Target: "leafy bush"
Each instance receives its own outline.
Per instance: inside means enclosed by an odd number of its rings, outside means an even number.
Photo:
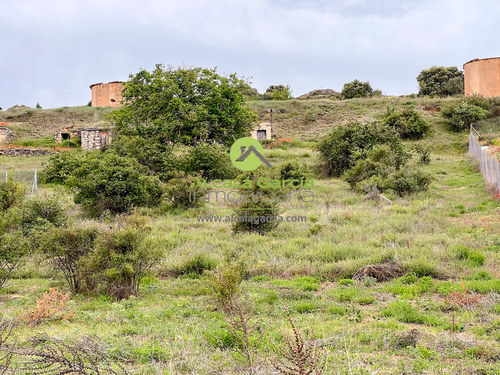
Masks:
[[[28,241],[22,234],[20,231],[11,230],[6,232],[0,231],[0,289],[1,289],[18,265],[22,257],[27,253],[28,245]]]
[[[422,70],[416,78],[419,85],[419,95],[440,96],[446,96],[463,93],[463,72],[459,71],[457,67],[440,67],[434,66],[428,69]]]
[[[71,176],[72,172],[80,166],[82,162],[83,157],[80,155],[76,155],[73,153],[68,153],[64,152],[64,153],[55,154],[50,156],[48,163],[45,167],[41,174],[41,180],[46,183],[64,184],[67,179]]]
[[[189,208],[200,207],[204,205],[205,194],[210,190],[208,188],[200,187],[197,184],[196,178],[200,179],[201,176],[186,175],[184,172],[177,172],[174,177],[170,179],[168,183],[165,184],[164,191],[165,199],[171,203],[174,208]]]
[[[285,164],[280,168],[280,178],[282,181],[285,180],[305,180],[306,178],[306,174],[304,168],[295,163],[289,162]]]
[[[486,118],[487,114],[487,110],[475,104],[471,104],[466,100],[456,104],[454,104],[445,108],[441,111],[442,115],[454,131],[468,130],[470,125],[475,122]]]
[[[370,96],[373,94],[373,89],[369,82],[361,82],[357,80],[347,83],[345,83],[341,92],[342,99],[362,98]]]
[[[429,186],[432,181],[431,175],[421,170],[417,169],[413,167],[407,167],[400,170],[391,175],[389,184],[390,188],[396,192],[400,196],[417,192],[427,190]]]
[[[88,157],[82,165],[77,168],[66,181],[67,185],[76,189],[75,203],[81,203],[87,212],[92,215],[100,215],[108,211],[113,214],[125,213],[138,206],[151,206],[160,203],[163,192],[161,183],[157,177],[147,175],[147,170],[134,159],[106,153],[100,153],[98,157]]]
[[[62,273],[70,289],[74,293],[78,293],[95,290],[95,283],[91,275],[85,268],[82,259],[87,256],[93,251],[98,232],[97,228],[93,227],[87,228],[80,228],[70,227],[68,228],[55,228],[39,234],[36,239],[36,245],[38,250],[47,256]]]
[[[37,197],[29,199],[22,207],[22,227],[25,233],[36,230],[46,230],[51,227],[61,227],[66,223],[67,217],[66,219],[65,209],[58,196],[54,194],[46,198],[39,198]]]
[[[377,145],[389,145],[390,149],[394,150],[396,167],[400,167],[407,158],[407,154],[403,150],[401,142],[396,132],[385,125],[377,123],[363,124],[356,122],[351,122],[344,126],[336,126],[329,134],[319,141],[318,146],[320,154],[321,169],[326,176],[340,177],[349,169],[356,164],[358,160],[365,159],[369,151]]]
[[[401,138],[406,139],[420,139],[426,134],[427,134],[430,128],[430,124],[425,120],[419,112],[412,108],[409,108],[399,112],[393,110],[388,112],[386,116],[383,120],[383,123],[395,129]]]
[[[237,171],[232,165],[230,161],[229,155],[223,146],[215,144],[202,144],[191,148],[186,158],[183,169],[187,174],[194,174],[201,173],[202,177],[208,180],[222,179],[231,179],[236,177]]]
[[[125,299],[133,295],[138,295],[141,280],[159,260],[162,254],[160,248],[146,238],[150,229],[141,217],[132,216],[122,218],[116,227],[100,233],[95,242],[95,250],[83,259],[87,271],[90,272],[103,289],[105,293],[117,299]]]
[[[246,276],[248,272],[248,269],[245,258],[237,255],[237,253],[229,252],[225,254],[223,261],[219,264],[215,270],[206,272],[210,277],[211,285],[214,290],[219,301],[226,311],[230,311],[232,308],[236,298],[240,292],[240,284]]]
[[[123,157],[130,157],[134,158],[142,165],[148,168],[150,172],[156,176],[162,181],[168,181],[173,175],[179,164],[177,158],[173,155],[172,148],[162,143],[151,139],[147,139],[137,136],[119,136],[112,144],[109,151]]]
[[[272,85],[267,88],[265,93],[263,95],[263,99],[266,100],[287,100],[292,99],[292,92],[289,85],[283,86],[285,85]]]
[[[398,158],[400,166],[404,161],[404,164],[409,157],[408,153],[399,155],[386,145],[376,146],[368,153],[366,158],[358,161],[356,165],[345,173],[342,178],[348,182],[353,189],[367,193],[375,189],[381,192],[391,189],[401,196],[407,194],[427,189],[432,180],[430,175],[413,166],[404,166],[398,169]]]
[[[195,274],[202,275],[206,270],[210,271],[216,267],[217,263],[216,261],[206,254],[196,254],[184,262],[177,268],[177,272],[182,275]]]
[[[235,211],[235,216],[242,221],[237,221],[233,224],[232,229],[234,233],[245,232],[256,233],[263,235],[268,232],[277,227],[278,223],[276,220],[279,211],[277,202],[265,202],[261,200],[243,203]]]
[[[0,212],[6,211],[11,207],[21,204],[24,198],[25,192],[24,185],[14,182],[11,177],[7,180],[9,181],[0,182]]]

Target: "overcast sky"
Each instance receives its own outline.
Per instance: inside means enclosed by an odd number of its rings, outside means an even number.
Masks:
[[[262,92],[271,84],[289,84],[295,97],[317,88],[329,88],[340,91],[344,83],[357,79],[367,81],[387,95],[400,95],[418,92],[416,77],[420,71],[434,65],[460,67],[470,59],[500,56],[499,0],[280,0],[119,0],[0,0],[0,105],[4,110],[17,103],[34,107],[38,101],[44,108],[84,105],[91,99],[89,84],[127,79],[128,75],[144,68],[151,71],[156,63],[175,66],[217,67],[221,73],[234,73],[251,79],[252,85]]]

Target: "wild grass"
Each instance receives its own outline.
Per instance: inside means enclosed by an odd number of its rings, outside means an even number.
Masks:
[[[43,322],[34,327],[22,323],[14,330],[20,344],[35,334],[44,333],[66,339],[92,335],[108,346],[110,355],[132,371],[144,374],[231,374],[237,369],[231,348],[238,345],[227,326],[227,318],[206,271],[215,271],[230,251],[236,258],[243,257],[248,268],[240,287],[252,303],[252,311],[266,335],[255,354],[262,358],[273,353],[273,347],[285,347],[285,338],[292,334],[281,306],[287,307],[298,330],[309,340],[319,340],[327,355],[326,374],[405,373],[494,373],[500,347],[500,207],[486,192],[484,180],[464,151],[467,135],[448,131],[437,115],[421,111],[426,104],[444,105],[457,99],[381,98],[368,100],[259,102],[249,103],[265,121],[268,105],[278,110],[272,120],[282,137],[292,137],[292,144],[264,151],[274,167],[270,174],[278,177],[280,165],[292,161],[308,167],[313,175],[316,156],[314,141],[332,125],[353,119],[375,120],[390,106],[415,106],[433,125],[433,133],[421,142],[431,148],[431,164],[422,167],[436,176],[429,190],[402,198],[390,193],[391,205],[365,200],[341,180],[314,178],[314,203],[308,208],[290,201],[281,205],[281,215],[305,215],[308,221],[301,223],[282,223],[265,236],[254,234],[233,234],[229,223],[198,222],[196,215],[231,215],[233,208],[212,203],[199,210],[173,210],[165,206],[137,211],[152,218],[151,238],[162,245],[164,255],[154,274],[143,279],[140,296],[118,302],[105,296],[72,294],[66,305],[74,315],[70,320]],[[56,286],[65,294],[61,278],[45,260],[34,257],[27,260],[0,294],[0,315],[15,319],[34,306],[43,293]],[[381,283],[373,279],[351,280],[354,273],[366,264],[392,263],[403,265],[404,277]],[[462,285],[482,297],[471,311],[455,305],[452,310],[445,300],[453,292],[464,293]],[[47,158],[12,158],[0,156],[0,170],[32,170]],[[75,225],[86,227],[92,220],[82,217],[77,208],[73,208]],[[402,339],[412,329],[417,329],[415,345]],[[63,200],[71,201],[70,192],[63,191]],[[84,108],[81,112],[89,115],[95,110]],[[63,109],[55,114],[63,115],[71,109]],[[98,225],[107,226],[103,219]]]

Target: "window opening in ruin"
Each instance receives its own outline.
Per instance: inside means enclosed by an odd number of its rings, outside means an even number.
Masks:
[[[257,140],[263,140],[267,139],[267,131],[265,130],[257,130]]]

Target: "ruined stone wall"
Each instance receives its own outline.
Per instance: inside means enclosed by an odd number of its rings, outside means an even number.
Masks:
[[[123,98],[121,93],[123,89],[123,83],[119,81],[114,82],[93,84],[90,87],[92,94],[92,107],[120,107],[122,102]]]
[[[81,142],[82,149],[87,150],[97,150],[108,144],[110,144],[111,140],[110,132],[106,130],[96,129],[84,129],[86,130],[81,130],[80,134]]]
[[[2,126],[1,128],[0,126],[0,142],[2,142],[6,141],[9,136],[11,132],[12,131],[8,128]]]
[[[468,96],[477,94],[486,97],[491,97],[500,96],[500,58],[488,58],[486,59],[475,59],[464,64],[464,73],[465,95]]]

